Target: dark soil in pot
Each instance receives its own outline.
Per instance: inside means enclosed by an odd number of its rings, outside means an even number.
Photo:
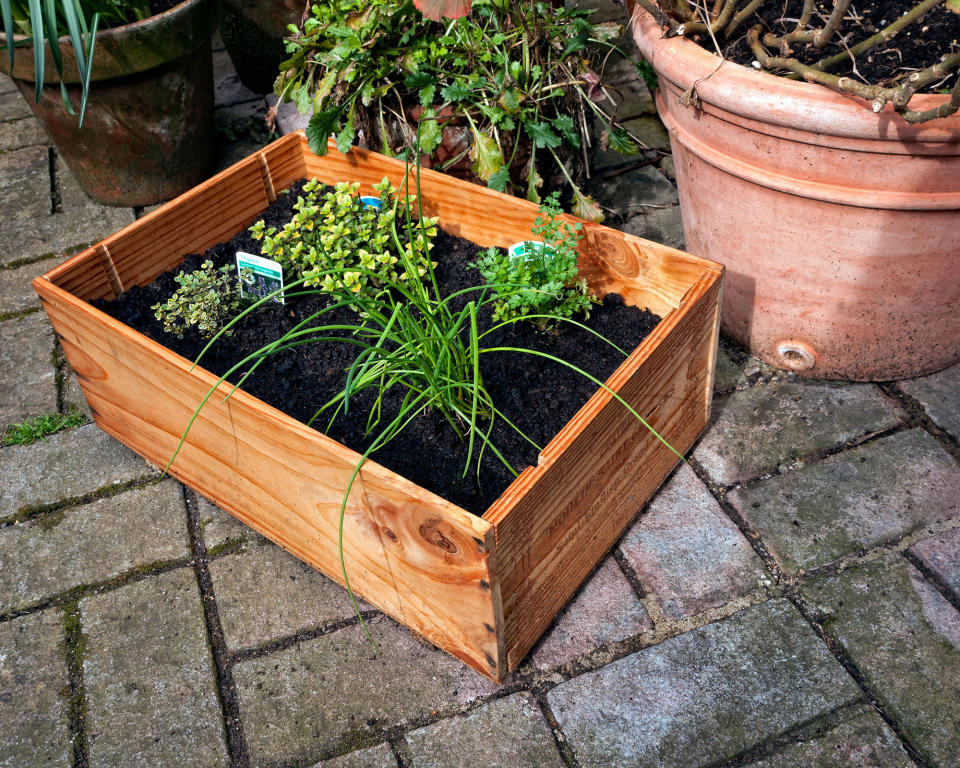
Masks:
[[[478,485],[475,467],[462,477],[467,455],[467,444],[460,441],[443,417],[434,412],[417,419],[396,438],[374,454],[371,459],[475,514],[482,514],[514,479],[490,450],[484,456]],[[598,388],[591,381],[563,366],[533,355],[493,353],[480,356],[483,381],[498,407],[537,445],[544,447]],[[357,347],[345,344],[329,343],[306,345],[268,359],[243,386],[244,390],[299,420],[307,422],[321,405],[340,392]],[[582,368],[600,380],[606,380],[625,357],[584,330],[562,323],[558,332],[542,332],[530,323],[522,322],[496,332],[485,346],[508,346],[547,352]],[[322,306],[323,297],[311,296],[263,308],[245,320],[233,336],[216,343],[200,362],[203,367],[221,376],[233,363],[276,339],[277,335]],[[168,298],[177,286],[170,271],[148,286],[132,288],[116,301],[96,303],[102,310],[188,359],[195,360],[206,343],[195,334],[187,334],[181,341],[164,331],[149,307]],[[632,351],[660,321],[654,314],[627,306],[613,293],[591,312],[587,325],[627,352]],[[480,246],[440,231],[432,255],[437,262],[436,275],[444,295],[479,282],[479,274],[466,266],[477,258]],[[370,444],[363,434],[373,393],[367,392],[335,421],[326,434],[360,453]],[[500,421],[491,439],[517,471],[536,463],[538,451]],[[199,255],[189,255],[181,268],[191,272],[207,257],[217,265],[232,263],[238,250],[259,254],[259,246],[245,231]],[[297,184],[290,195],[283,195],[262,216],[270,226],[278,226],[290,219]],[[324,322],[358,323],[358,316],[345,308],[324,317]],[[401,397],[389,395],[381,425],[389,421],[389,408],[396,408]],[[481,318],[481,330],[491,327],[489,312]],[[313,424],[325,430],[326,422]]]
[[[952,12],[942,4],[927,13],[925,17],[910,25],[886,44],[856,57],[855,71],[851,61],[830,70],[839,75],[852,75],[873,84],[891,85],[916,69],[922,69],[936,63],[942,55],[960,50],[960,14]],[[792,52],[802,63],[813,64],[820,59],[840,53],[869,37],[914,7],[918,0],[863,0],[852,4],[838,34],[820,50],[813,45],[797,44]],[[746,31],[759,23],[765,32],[781,35],[794,29],[803,9],[803,0],[789,0],[783,4],[769,1],[744,22],[733,40],[717,39],[724,57],[748,68],[755,57],[745,39]],[[832,10],[832,0],[818,0],[815,5],[814,25],[821,26]],[[699,34],[690,38],[712,53],[716,50],[709,34]],[[944,86],[936,83],[922,91],[932,92]],[[855,24],[851,19],[853,13],[860,21]]]

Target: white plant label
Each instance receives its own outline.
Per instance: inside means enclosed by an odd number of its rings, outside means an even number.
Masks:
[[[240,285],[241,297],[254,300],[260,300],[278,291],[272,300],[284,305],[283,282],[283,272],[282,267],[278,262],[248,253],[238,251],[236,255],[236,262]]]

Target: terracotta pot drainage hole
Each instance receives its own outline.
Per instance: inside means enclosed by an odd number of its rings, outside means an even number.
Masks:
[[[793,340],[787,340],[778,343],[776,347],[776,355],[779,361],[785,368],[798,371],[811,370],[816,364],[816,358],[812,350],[804,343]]]

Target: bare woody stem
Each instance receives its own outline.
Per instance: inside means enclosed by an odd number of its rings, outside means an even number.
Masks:
[[[815,82],[859,97],[872,102],[873,111],[879,112],[888,101],[909,122],[920,122],[952,114],[960,110],[960,83],[953,87],[950,100],[934,109],[921,111],[910,110],[908,106],[909,101],[919,88],[942,79],[960,69],[960,53],[946,56],[937,64],[912,73],[900,86],[886,87],[865,84],[848,77],[842,77],[826,72],[812,65],[806,65],[791,57],[771,56],[760,42],[761,27],[757,26],[748,30],[747,41],[757,60],[765,70],[784,69],[809,82]]]

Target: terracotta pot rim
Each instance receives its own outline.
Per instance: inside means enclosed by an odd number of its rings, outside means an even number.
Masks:
[[[746,119],[812,133],[859,138],[896,139],[912,141],[960,142],[960,113],[914,125],[909,124],[888,105],[879,113],[874,113],[869,102],[849,94],[843,94],[818,84],[795,81],[726,61],[718,68],[716,55],[684,37],[663,38],[660,28],[650,14],[636,5],[630,23],[638,49],[655,70],[658,76],[666,79],[682,92],[694,85],[700,100]],[[910,102],[915,109],[929,109],[946,101],[949,96],[934,94],[919,94]]]
[[[183,0],[172,8],[142,20],[115,27],[101,29],[97,33],[91,82],[142,72],[177,58],[193,49],[196,35],[188,34],[190,29],[208,27],[212,34],[215,14],[210,10],[216,8],[212,0]],[[15,66],[10,69],[8,52],[4,51],[0,57],[0,72],[16,79],[35,82],[33,63],[32,44],[15,48]],[[69,36],[60,36],[58,42],[64,61],[63,83],[79,83],[73,50]],[[113,52],[124,48],[126,40],[138,40],[140,47],[149,50],[150,56],[135,60],[131,58],[118,59]],[[44,40],[46,59],[44,84],[55,84],[61,81],[52,64],[49,40]],[[14,43],[30,40],[26,35],[14,35]],[[150,45],[154,39],[163,38],[164,45]],[[0,32],[0,42],[5,42],[7,37]]]

